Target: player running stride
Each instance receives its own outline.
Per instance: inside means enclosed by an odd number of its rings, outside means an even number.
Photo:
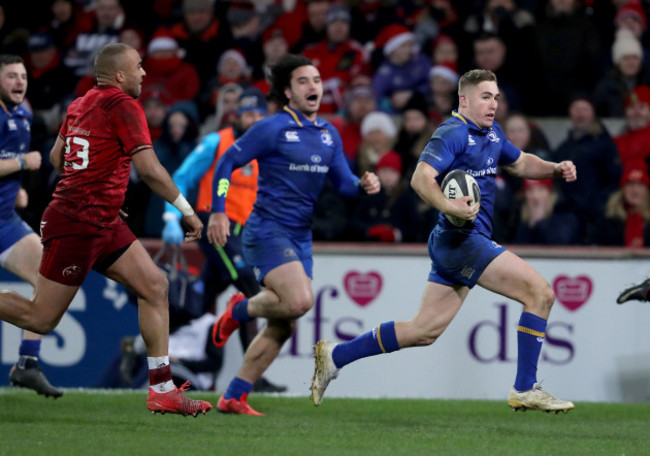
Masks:
[[[41,223],[41,236],[44,249],[33,298],[29,300],[12,291],[0,291],[0,318],[19,327],[41,334],[51,331],[59,322],[91,268],[133,290],[138,297],[140,331],[147,346],[150,384],[147,407],[153,412],[197,415],[208,412],[213,406],[207,402],[188,399],[183,393],[188,385],[177,388],[173,385],[168,355],[169,319],[167,296],[168,284],[165,277],[119,215],[126,191],[132,161],[142,178],[152,190],[179,209],[189,230],[185,239],[194,240],[200,236],[202,224],[158,160],[153,149],[142,106],[134,100],[139,97],[144,73],[139,52],[128,45],[113,43],[105,46],[99,51],[94,64],[97,86],[71,104],[50,155],[53,166],[62,175],[53,195],[53,200],[44,212]]]
[[[272,94],[286,104],[279,113],[256,123],[230,147],[219,161],[214,176],[212,209],[207,234],[210,242],[224,246],[230,233],[228,218],[224,211],[232,171],[256,158],[259,165],[258,193],[253,211],[246,224],[242,238],[245,260],[255,268],[257,278],[263,286],[262,291],[249,299],[242,294],[233,295],[224,313],[218,318],[213,329],[213,340],[219,348],[242,323],[256,317],[268,318],[268,322],[247,349],[242,367],[218,402],[217,409],[224,413],[261,415],[247,404],[248,392],[277,356],[283,344],[293,333],[298,319],[312,308],[314,301],[311,285],[312,269],[311,219],[315,202],[327,176],[341,195],[358,195],[361,189],[369,193],[377,193],[381,187],[375,173],[365,173],[360,180],[352,174],[345,159],[339,134],[329,123],[317,117],[323,90],[319,72],[308,59],[302,56],[285,55],[272,70]]]
[[[459,108],[450,119],[440,125],[424,149],[411,182],[412,186],[423,200],[440,211],[439,220],[429,239],[429,250],[432,266],[418,313],[410,321],[386,322],[349,342],[338,344],[323,340],[315,345],[315,370],[312,380],[311,397],[315,405],[319,405],[330,381],[335,378],[342,367],[358,359],[410,347],[432,345],[445,330],[459,310],[471,288],[477,284],[489,290],[520,302],[524,305],[517,330],[518,348],[517,375],[507,403],[515,410],[535,409],[545,411],[566,412],[575,407],[572,402],[559,399],[544,391],[536,380],[537,365],[551,308],[555,300],[555,295],[549,284],[528,264],[490,239],[492,232],[492,216],[497,165],[501,165],[514,176],[531,179],[562,178],[569,182],[577,179],[575,165],[569,161],[552,163],[517,149],[509,142],[494,118],[500,96],[495,74],[486,70],[472,70],[462,76],[459,83]],[[481,202],[468,205],[469,196],[447,201],[439,185],[447,173],[455,169],[462,169],[474,176],[481,190]],[[468,227],[456,227],[444,214],[474,222]]]
[[[23,62],[19,56],[5,54],[0,56],[0,265],[33,286],[36,282],[42,250],[39,238],[29,225],[20,219],[15,210],[16,199],[20,188],[24,170],[35,170],[40,168],[42,159],[39,151],[29,151],[31,139],[31,114],[21,106],[25,98],[28,82],[27,71]],[[42,336],[29,331],[24,331],[19,351],[19,360],[10,370],[9,379],[11,384],[31,389],[44,396],[57,398],[63,396],[63,391],[53,387],[46,378],[38,363]]]

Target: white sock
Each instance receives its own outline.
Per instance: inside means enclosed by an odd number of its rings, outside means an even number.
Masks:
[[[162,368],[169,365],[169,356],[164,356],[162,357],[147,357],[148,366],[149,370],[157,369]],[[152,389],[157,393],[165,393],[174,390],[175,386],[172,380],[169,380],[164,382],[156,384],[150,385],[151,389]]]

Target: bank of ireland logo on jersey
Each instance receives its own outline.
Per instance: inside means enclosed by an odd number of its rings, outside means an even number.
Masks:
[[[313,154],[310,158],[313,163],[317,164],[321,162],[322,160],[322,158],[318,155]]]
[[[323,144],[329,146],[333,145],[333,141],[330,133],[326,130],[325,130],[321,132],[321,139]]]
[[[300,140],[299,136],[297,131],[292,131],[290,130],[285,132],[285,139],[289,142],[299,142]]]

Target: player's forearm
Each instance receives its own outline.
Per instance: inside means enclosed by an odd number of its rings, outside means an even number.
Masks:
[[[536,180],[543,179],[547,179],[555,177],[555,172],[557,163],[544,160],[535,155],[527,153],[522,153],[522,159],[518,161],[509,168],[506,168],[514,175],[518,177]]]
[[[420,197],[421,199],[434,208],[445,213],[448,211],[449,200],[445,198],[440,187],[435,179],[436,174],[432,172],[433,168],[427,165],[420,163],[416,169],[411,180],[411,186]]]
[[[0,160],[0,178],[17,172],[24,168],[24,164],[22,163],[21,159],[17,157],[18,158],[12,158],[4,159]]]

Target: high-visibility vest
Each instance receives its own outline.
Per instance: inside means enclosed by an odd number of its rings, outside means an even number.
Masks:
[[[253,160],[231,174],[230,184],[226,198],[225,209],[228,218],[244,225],[251,212],[256,199],[257,187],[257,181],[259,170],[257,161]],[[197,210],[209,212],[212,204],[212,187],[214,170],[218,160],[235,141],[234,131],[232,126],[219,131],[220,141],[212,164],[199,183],[197,202]]]

